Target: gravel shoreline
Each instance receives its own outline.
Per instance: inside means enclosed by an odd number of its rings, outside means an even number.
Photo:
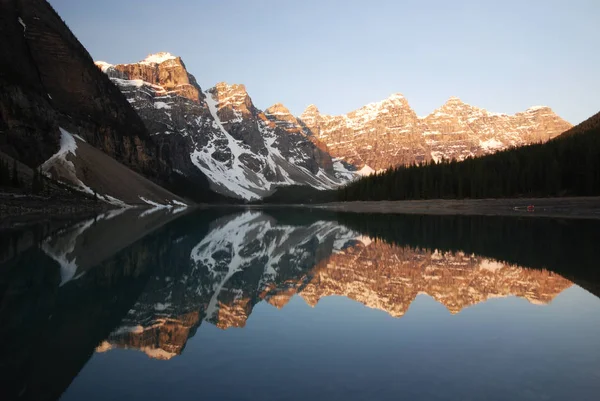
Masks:
[[[34,221],[38,222],[48,220],[68,220],[87,217],[102,213],[115,207],[100,201],[96,201],[82,197],[73,197],[61,195],[43,196],[39,196],[27,194],[9,193],[0,193],[0,229],[3,229],[25,224]]]
[[[422,214],[443,215],[479,215],[502,216],[544,217],[563,218],[600,219],[600,197],[568,197],[563,198],[521,198],[499,199],[453,200],[426,200],[404,201],[373,201],[347,202],[313,205],[302,205],[306,207],[345,212],[362,213]]]

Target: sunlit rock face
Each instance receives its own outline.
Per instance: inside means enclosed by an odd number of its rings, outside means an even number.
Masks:
[[[193,76],[187,72],[186,68],[181,58],[173,56],[169,53],[162,52],[150,56],[138,63],[128,64],[122,64],[111,66],[105,63],[100,63],[101,69],[110,76],[117,78],[130,79],[138,79],[155,86],[155,89],[159,92],[164,91],[164,94],[178,95],[195,102],[199,102],[201,96],[198,84]],[[114,68],[115,72],[110,69]]]
[[[220,83],[205,91],[201,89],[193,75],[188,72],[181,58],[167,53],[156,53],[137,63],[112,65],[105,62],[96,62],[97,66],[116,84],[139,115],[159,146],[159,151],[168,155],[176,172],[189,178],[199,174],[207,177],[213,190],[225,195],[249,200],[261,198],[273,192],[277,187],[293,185],[306,185],[321,189],[333,189],[356,176],[354,166],[339,162],[335,165],[325,146],[307,129],[281,105],[268,109],[266,113],[255,106],[244,85]]]
[[[300,115],[300,119],[327,147],[332,155],[340,158],[358,167],[368,166],[374,170],[384,169],[394,165],[408,163],[412,161],[422,161],[428,159],[428,151],[419,132],[419,119],[406,100],[401,94],[395,94],[381,102],[369,104],[345,115],[335,116],[321,114],[315,105],[311,105]]]
[[[103,352],[116,347],[140,349],[152,358],[168,359],[183,352],[186,343],[203,321],[222,329],[241,328],[246,325],[256,303],[264,301],[281,310],[297,294],[313,307],[325,296],[343,296],[396,317],[403,316],[418,295],[427,295],[444,305],[452,314],[459,313],[462,309],[491,299],[512,296],[523,298],[534,304],[546,304],[573,283],[549,271],[529,269],[459,252],[444,252],[397,246],[365,237],[334,221],[319,221],[305,225],[292,225],[281,223],[264,213],[249,211],[213,221],[208,234],[200,240],[188,237],[178,240],[171,251],[172,266],[153,278],[121,324],[97,349]]]
[[[535,106],[514,115],[495,113],[467,104],[455,97],[450,98],[445,104],[425,117],[418,117],[402,94],[395,94],[382,101],[369,104],[348,114],[335,116],[322,114],[314,104],[310,106],[298,117],[327,148],[332,155],[343,159],[359,168],[367,166],[377,171],[392,166],[434,160],[450,159],[462,160],[467,157],[487,154],[511,147],[546,141],[569,129],[571,125],[553,112],[549,107]]]
[[[402,94],[397,93],[379,102],[369,104],[347,114],[335,116],[323,114],[312,104],[299,116],[295,116],[280,102],[263,111],[256,107],[244,85],[221,82],[204,92],[179,57],[166,53],[156,53],[137,63],[112,65],[102,61],[95,63],[118,87],[141,117],[158,146],[158,153],[167,158],[177,172],[188,177],[200,174],[208,178],[214,190],[225,195],[246,199],[256,199],[271,194],[278,186],[307,185],[319,189],[332,189],[360,176],[398,165],[448,159],[462,160],[467,157],[487,154],[511,147],[546,141],[569,129],[571,125],[545,106],[535,106],[514,115],[495,113],[467,104],[454,96],[427,116],[419,117]]]

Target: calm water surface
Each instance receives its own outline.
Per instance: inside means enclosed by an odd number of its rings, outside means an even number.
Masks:
[[[560,221],[525,218],[402,216],[346,214],[285,209],[261,210],[205,210],[178,214],[163,211],[141,214],[131,211],[107,214],[72,224],[48,224],[0,234],[0,399],[49,400],[377,400],[596,400],[600,391],[600,272],[597,254],[600,223],[588,221]]]

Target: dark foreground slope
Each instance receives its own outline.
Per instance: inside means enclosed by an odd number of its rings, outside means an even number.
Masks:
[[[161,148],[154,142],[141,119],[126,99],[105,74],[98,70],[89,54],[50,5],[45,0],[1,0],[0,5],[0,133],[0,152],[34,169],[46,162],[70,141],[75,141],[77,150],[66,153],[59,161],[63,165],[53,169],[45,163],[43,172],[83,192],[109,195],[129,203],[140,202],[140,196],[158,203],[176,199],[174,195],[155,186],[150,181],[174,191],[180,189],[183,196],[202,200],[209,191],[205,176],[193,182],[173,172],[168,147]],[[117,167],[107,176],[108,164],[85,158],[92,153],[82,151],[86,147],[99,150],[119,163],[108,163]],[[124,194],[122,182],[142,182],[142,192],[130,187]],[[72,165],[67,172],[60,167]],[[149,181],[140,180],[139,173]],[[65,141],[65,130],[69,135]]]
[[[589,119],[549,142],[511,149],[484,157],[469,159],[462,162],[446,161],[437,164],[431,163],[396,168],[376,175],[363,178],[338,191],[338,200],[345,201],[370,200],[374,201],[387,200],[490,198],[530,196],[534,197],[557,196],[589,196],[600,195],[600,119],[598,114]]]
[[[155,154],[155,148],[141,120],[117,88],[95,66],[91,57],[48,3],[42,0],[2,0],[0,4],[0,90],[0,149],[30,166],[38,165],[57,152],[60,137],[59,126],[81,136],[89,143],[133,169],[152,177],[157,177],[161,166]]]

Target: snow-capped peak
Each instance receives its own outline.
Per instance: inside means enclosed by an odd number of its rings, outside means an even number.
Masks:
[[[445,104],[466,104],[460,98],[455,96],[451,96],[446,102]]]
[[[388,100],[398,100],[405,99],[404,95],[401,93],[392,93],[388,98]]]
[[[144,60],[140,61],[141,64],[160,64],[166,61],[176,59],[176,57],[171,54],[167,52],[158,52],[160,53],[152,54],[148,55]]]
[[[531,107],[526,110],[528,112],[533,112],[545,109],[547,109],[550,107],[541,105],[536,105]]]
[[[214,87],[210,89],[211,92],[215,90],[219,92],[238,92],[243,93],[241,92],[248,93],[244,84],[230,84],[226,82],[218,82]]]

